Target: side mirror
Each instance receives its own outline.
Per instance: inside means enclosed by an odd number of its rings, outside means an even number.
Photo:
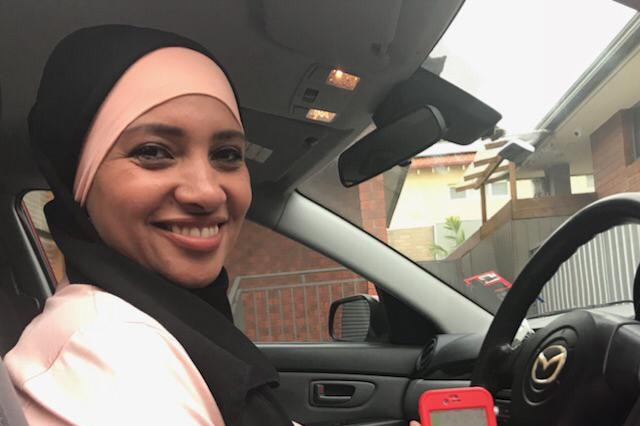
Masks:
[[[383,306],[379,301],[368,295],[360,294],[337,300],[331,304],[329,312],[329,333],[333,340],[353,342],[382,341],[386,338],[388,334],[389,326]]]

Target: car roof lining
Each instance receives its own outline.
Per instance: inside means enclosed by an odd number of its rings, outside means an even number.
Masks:
[[[273,151],[266,163],[248,162],[256,191],[268,185],[272,190],[286,194],[344,150],[370,122],[371,112],[395,84],[407,78],[421,65],[461,6],[463,0],[444,2],[416,0],[332,0],[322,1],[238,0],[176,2],[169,0],[157,0],[149,8],[149,2],[141,0],[115,0],[111,2],[77,0],[66,2],[63,14],[59,2],[0,2],[0,80],[5,88],[3,98],[4,118],[0,126],[0,133],[12,144],[26,144],[26,120],[47,55],[59,39],[77,28],[106,23],[122,23],[159,28],[179,33],[197,40],[211,50],[229,73],[237,91],[250,141]],[[329,109],[335,97],[337,107],[344,108],[330,125],[320,125],[295,115],[292,108],[300,101],[296,97],[309,81],[309,73],[318,67],[338,66],[361,76],[362,80],[357,90],[347,97],[321,94],[325,106]],[[6,164],[5,172],[23,177],[35,171],[28,150],[20,149],[16,160]]]

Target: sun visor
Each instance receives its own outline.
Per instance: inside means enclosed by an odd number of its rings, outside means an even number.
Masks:
[[[502,117],[497,111],[473,96],[429,71],[420,68],[409,79],[396,85],[375,111],[372,118],[377,127],[381,128],[409,112],[427,105],[435,106],[440,112],[444,118],[447,129],[443,138],[448,141],[464,145],[472,143],[482,137],[491,135],[495,126]]]

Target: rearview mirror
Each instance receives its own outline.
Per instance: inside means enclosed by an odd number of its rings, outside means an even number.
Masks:
[[[371,296],[364,294],[359,294],[353,296],[337,300],[332,303],[329,312],[329,333],[333,340],[354,342],[377,341],[383,340],[387,336],[389,328],[387,318],[381,303]]]
[[[350,147],[340,155],[338,165],[341,183],[346,187],[354,186],[389,169],[394,166],[411,158],[441,140],[446,129],[444,120],[437,108],[428,105],[417,109],[370,133]]]

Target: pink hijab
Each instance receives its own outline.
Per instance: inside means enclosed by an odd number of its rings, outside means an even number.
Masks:
[[[86,136],[75,177],[73,190],[74,198],[80,205],[84,205],[98,168],[121,133],[132,122],[145,112],[160,104],[177,97],[189,94],[198,94],[211,96],[223,102],[242,126],[237,102],[230,84],[222,69],[208,57],[196,51],[182,47],[169,47],[156,50],[144,56],[127,69],[114,86],[100,107]]]

